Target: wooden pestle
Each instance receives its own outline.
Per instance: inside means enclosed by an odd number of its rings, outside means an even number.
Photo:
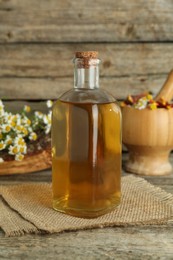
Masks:
[[[171,70],[163,86],[158,94],[156,95],[155,100],[158,101],[161,99],[163,99],[167,102],[170,102],[173,97],[173,70]]]

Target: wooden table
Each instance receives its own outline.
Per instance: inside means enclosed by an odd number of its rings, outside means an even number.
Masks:
[[[173,259],[173,223],[168,225],[137,227],[120,227],[97,229],[72,232],[65,232],[61,234],[45,235],[27,235],[20,237],[4,237],[4,233],[0,230],[0,259],[50,259],[58,259],[63,260],[72,259],[76,260],[81,259],[99,259],[150,259]],[[0,184],[12,184],[30,181],[31,182],[51,182],[51,170],[45,171],[22,175],[4,176],[0,176]],[[173,193],[173,173],[169,176],[159,177],[145,177],[149,182],[162,188],[168,192]],[[124,176],[127,173],[123,172]]]

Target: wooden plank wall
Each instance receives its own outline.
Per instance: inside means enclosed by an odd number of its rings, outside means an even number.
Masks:
[[[118,99],[122,99],[130,93],[135,94],[140,93],[145,90],[151,90],[155,95],[161,87],[168,73],[173,67],[173,0],[123,0],[119,1],[111,0],[62,0],[0,0],[0,98],[5,99],[23,99],[27,100],[36,99],[56,99],[59,94],[73,86],[73,66],[71,61],[75,50],[98,50],[102,61],[100,75],[101,86],[112,92]]]

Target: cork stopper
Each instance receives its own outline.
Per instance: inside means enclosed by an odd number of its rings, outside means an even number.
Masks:
[[[96,51],[80,51],[75,53],[75,58],[80,59],[81,59],[79,63],[78,62],[78,67],[81,68],[89,68],[91,58],[92,59],[97,59],[98,57],[98,52]]]
[[[80,52],[76,52],[75,55],[76,58],[91,59],[97,59],[98,57],[98,52],[96,51],[82,51]]]

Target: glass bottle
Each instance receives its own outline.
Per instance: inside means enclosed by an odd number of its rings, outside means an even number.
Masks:
[[[74,88],[64,94],[58,99],[54,105],[52,115],[52,174],[53,196],[53,208],[58,211],[66,213],[75,216],[87,218],[93,218],[104,214],[114,209],[120,202],[121,155],[122,146],[121,139],[121,112],[119,107],[116,102],[115,98],[104,90],[99,89],[99,66],[100,60],[97,58],[98,52],[77,52],[74,59]]]

